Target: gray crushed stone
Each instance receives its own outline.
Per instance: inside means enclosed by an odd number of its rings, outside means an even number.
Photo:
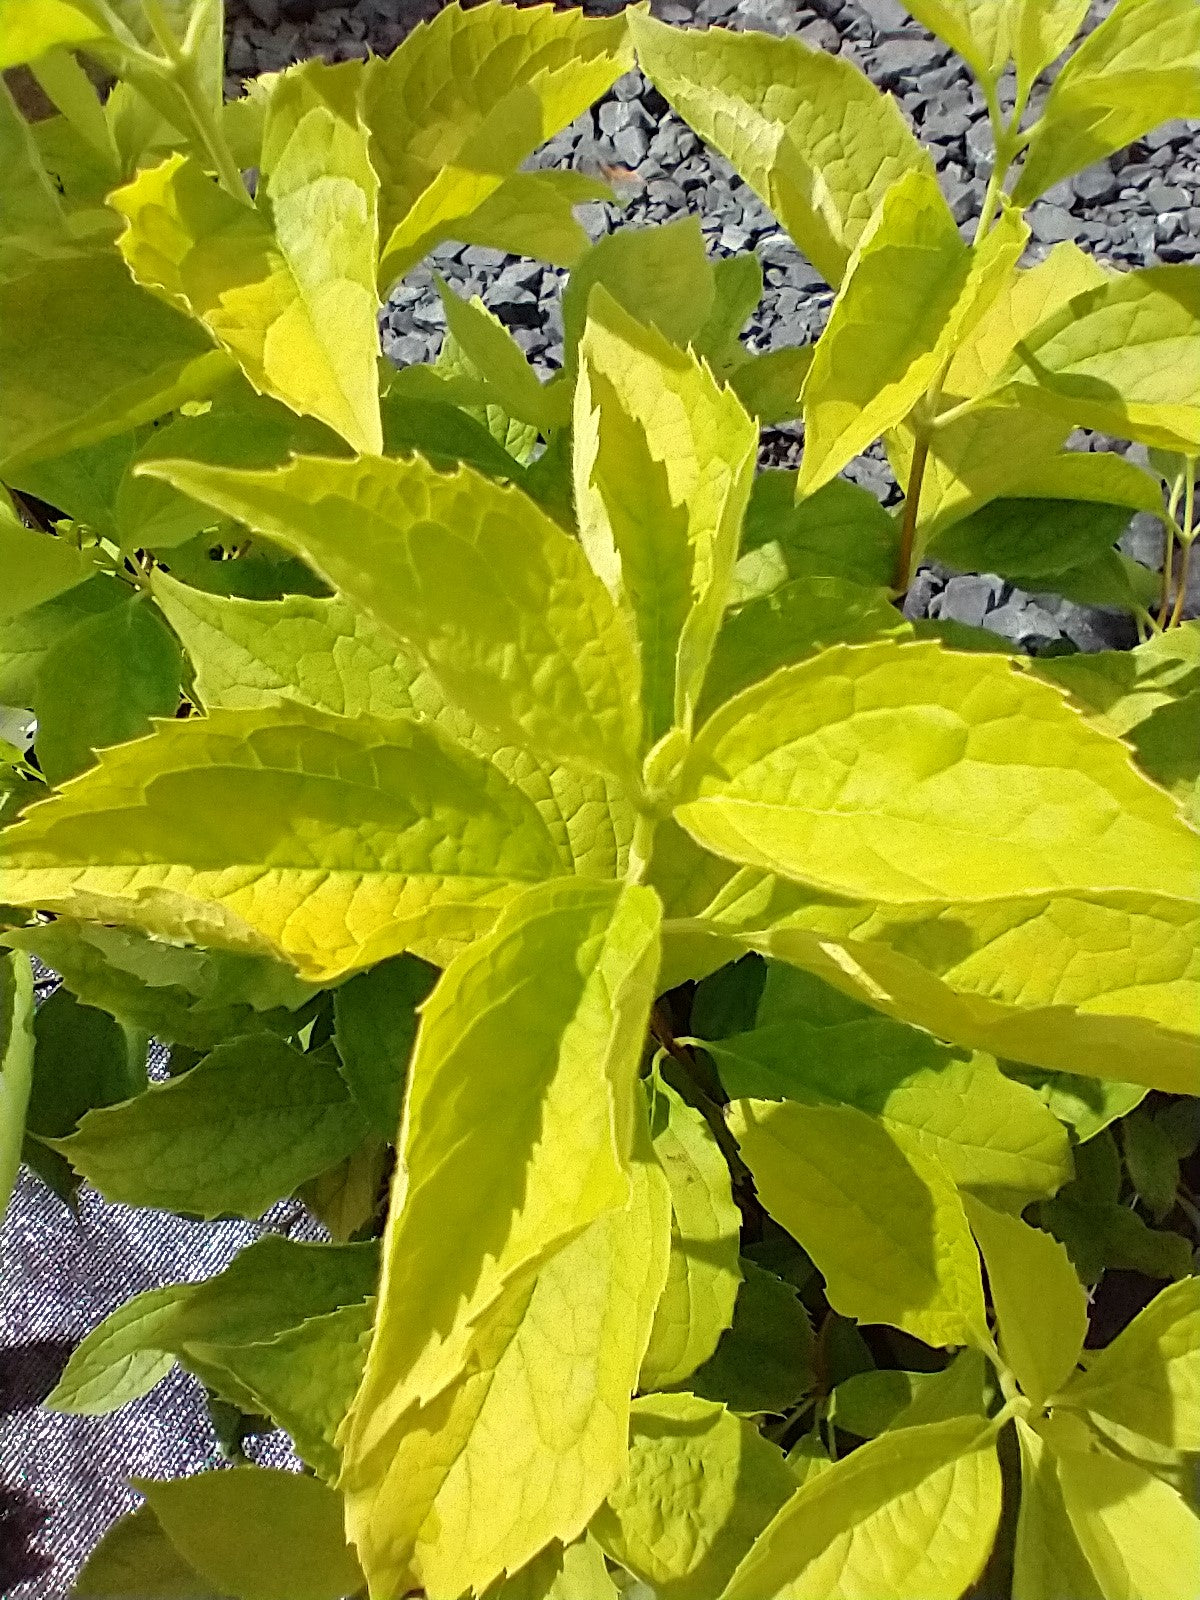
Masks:
[[[636,69],[622,77],[607,96],[533,155],[529,167],[620,173],[618,205],[597,203],[581,209],[580,216],[593,239],[617,227],[658,224],[688,214],[698,217],[711,257],[753,249],[764,266],[764,299],[744,333],[755,352],[813,341],[825,323],[834,295],[747,185],[675,115]],[[955,219],[968,237],[978,216],[992,154],[986,108],[964,65],[891,0],[651,0],[654,13],[665,21],[788,34],[854,62],[895,97],[932,151]],[[1200,260],[1200,121],[1175,121],[1157,129],[1126,151],[1054,186],[1029,212],[1033,237],[1026,260],[1033,264],[1058,242],[1071,239],[1118,268]],[[397,365],[432,360],[442,345],[445,317],[433,284],[435,271],[461,296],[480,295],[539,369],[551,372],[562,363],[561,270],[482,248],[447,243],[395,285],[380,318],[383,350]],[[240,74],[274,70],[309,53],[340,60],[393,50],[409,25],[436,12],[440,0],[362,0],[351,6],[318,0],[229,0],[231,93]],[[1126,616],[1002,587],[980,615],[975,581],[951,576],[935,591],[942,616],[977,623],[1030,650],[1109,647],[1137,642]],[[890,505],[899,495],[878,445],[845,474]],[[796,466],[803,438],[799,424],[764,431],[762,465]],[[1131,532],[1122,548],[1161,571],[1162,540]],[[621,0],[585,0],[584,11],[611,15]],[[1200,612],[1199,572],[1190,581],[1187,614]],[[1111,8],[1113,0],[1094,0],[1087,26],[1094,26]],[[1080,447],[1127,448],[1122,442],[1079,438]],[[1011,79],[1001,84],[1002,101],[1014,92]]]

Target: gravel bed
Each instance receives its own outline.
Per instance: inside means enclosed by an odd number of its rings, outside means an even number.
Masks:
[[[745,335],[754,350],[809,343],[823,326],[834,295],[746,184],[672,112],[637,70],[624,75],[606,97],[535,154],[529,165],[622,173],[619,204],[581,207],[580,216],[594,239],[619,226],[654,224],[689,214],[698,217],[712,257],[754,249],[764,266],[765,296]],[[653,13],[670,22],[789,34],[853,61],[900,102],[921,137],[934,151],[947,198],[965,236],[975,228],[992,152],[986,110],[965,66],[892,0],[652,0]],[[1030,211],[1029,264],[1042,258],[1054,243],[1072,238],[1106,262],[1126,268],[1162,262],[1200,262],[1200,122],[1175,121],[1159,128],[1128,150],[1054,186]],[[480,247],[446,244],[395,287],[380,319],[384,352],[399,365],[430,360],[440,350],[445,318],[432,282],[435,270],[462,296],[480,295],[538,367],[551,371],[562,362],[561,270]],[[237,92],[238,76],[277,69],[309,53],[339,60],[394,50],[410,26],[439,10],[440,0],[362,0],[350,5],[314,0],[228,0],[230,92]],[[1033,652],[1130,646],[1137,640],[1128,615],[1023,593],[996,576],[956,575],[928,566],[918,573],[905,609],[910,616],[939,616],[983,626]],[[1161,571],[1162,535],[1156,519],[1141,517],[1121,543],[1126,552]],[[890,504],[899,496],[879,446],[846,473]],[[764,432],[763,465],[796,466],[803,434],[797,424]],[[1080,448],[1128,450],[1124,443],[1080,433],[1073,442]],[[1199,569],[1191,575],[1186,615],[1200,614]],[[586,12],[609,15],[623,0],[583,0]],[[1090,26],[1111,10],[1113,0],[1093,0]]]

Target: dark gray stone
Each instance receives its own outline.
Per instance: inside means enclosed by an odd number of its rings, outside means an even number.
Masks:
[[[1075,195],[1081,201],[1090,205],[1101,204],[1114,198],[1118,188],[1117,180],[1108,162],[1099,162],[1076,175],[1070,182]]]
[[[1039,204],[1029,212],[1029,223],[1034,237],[1043,243],[1051,244],[1075,238],[1079,231],[1079,222],[1071,213],[1061,206]]]

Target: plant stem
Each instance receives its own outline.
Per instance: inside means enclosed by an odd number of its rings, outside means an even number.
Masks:
[[[241,203],[253,208],[254,203],[247,191],[239,169],[211,106],[198,81],[192,59],[185,53],[170,26],[159,0],[143,0],[144,8],[156,41],[167,59],[165,74],[172,82],[184,102],[195,134],[212,162],[221,186]],[[161,62],[155,64],[163,71]]]
[[[900,547],[892,586],[900,593],[906,592],[910,581],[910,574],[924,473],[928,458],[930,439],[928,430],[917,433],[906,493]]]
[[[1175,602],[1168,626],[1180,626],[1186,596],[1192,547],[1195,540],[1195,495],[1196,457],[1188,456],[1185,467],[1186,481],[1183,525],[1182,529],[1183,543]]]

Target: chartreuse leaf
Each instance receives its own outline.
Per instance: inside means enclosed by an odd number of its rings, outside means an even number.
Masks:
[[[114,250],[94,250],[39,260],[27,273],[0,283],[0,369],[5,372],[5,402],[0,420],[0,460],[9,479],[18,458],[41,459],[122,432],[192,399],[208,396],[230,372],[229,357],[214,351],[208,337],[176,309],[164,305],[133,282],[123,261]],[[66,303],[73,307],[69,320],[60,314]]]
[[[1102,1351],[1090,1359],[1084,1372],[1075,1376],[1062,1397],[1063,1404],[1093,1412],[1171,1448],[1192,1451],[1200,1449],[1200,1279],[1189,1277],[1167,1287]]]
[[[635,1078],[657,967],[657,901],[649,890],[565,879],[529,890],[508,909],[495,928],[448,967],[423,1009],[398,1144],[406,1177],[403,1204],[389,1221],[387,1284],[358,1426],[366,1427],[373,1411],[393,1416],[414,1396],[432,1394],[453,1377],[471,1323],[509,1282],[606,1211],[627,1203]],[[459,1244],[452,1257],[444,1249],[448,1232]]]
[[[0,504],[0,558],[5,576],[4,592],[0,597],[0,621],[5,622],[82,584],[96,573],[96,566],[89,553],[78,549],[67,540],[24,527],[4,506]]]
[[[192,1345],[257,1347],[292,1329],[304,1327],[343,1307],[361,1305],[373,1291],[378,1271],[378,1249],[374,1242],[340,1246],[301,1244],[280,1235],[269,1234],[241,1252],[226,1270],[203,1282],[170,1285],[136,1295],[98,1325],[75,1349],[59,1383],[46,1402],[51,1409],[74,1414],[105,1414],[149,1391],[178,1358],[210,1382],[213,1376],[209,1365],[195,1360]],[[255,1404],[243,1386],[229,1392],[226,1372],[216,1378],[229,1398]]]
[[[662,334],[670,342],[683,347],[701,334],[716,303],[716,271],[707,258],[703,234],[696,217],[686,217],[651,228],[622,228],[598,240],[573,267],[563,293],[564,361],[567,372],[574,372],[579,342],[584,332],[594,291],[598,285],[632,317]]]
[[[1118,0],[1118,4],[1069,60],[1053,84],[1032,136],[1013,198],[1025,206],[1059,180],[1115,152],[1167,119],[1200,116],[1200,18],[1190,0]]]
[[[985,81],[994,81],[1008,60],[1010,16],[1014,0],[913,0],[906,8],[917,20],[942,39],[969,64],[976,76]]]
[[[685,1394],[643,1396],[633,1404],[628,1473],[592,1521],[592,1531],[608,1555],[666,1600],[705,1600],[722,1593],[734,1570],[762,1530],[796,1490],[796,1480],[778,1447],[765,1439],[753,1425],[730,1414],[723,1406]]]
[[[814,346],[783,348],[748,357],[729,374],[728,382],[746,409],[764,426],[801,416],[803,387],[813,360]]]
[[[374,1397],[371,1366],[343,1438],[346,1465],[340,1482],[348,1500],[348,1524],[371,1582],[388,1591],[421,1582],[432,1600],[450,1600],[468,1587],[483,1588],[503,1569],[516,1570],[554,1538],[569,1541],[578,1535],[624,1472],[628,1456],[629,1402],[667,1270],[670,1199],[659,1168],[638,1159],[632,1164],[630,1204],[602,1215],[558,1253],[514,1278],[469,1332],[459,1375],[427,1399],[414,1398],[404,1412],[395,1404],[363,1413]]]
[[[842,994],[808,974],[772,962],[756,1029],[707,1045],[729,1096],[850,1104],[877,1117],[893,1135],[939,1159],[957,1185],[1020,1195],[1050,1194],[1072,1175],[1066,1132],[1030,1089],[1006,1079],[987,1055],[964,1057],[919,1029],[908,1027]]]
[[[1080,1143],[1092,1138],[1117,1118],[1124,1116],[1141,1102],[1147,1091],[1143,1085],[1066,1073],[1058,1073],[1005,1063],[1004,1073],[1033,1088],[1058,1120],[1070,1125]]]
[[[381,285],[390,285],[443,237],[466,237],[478,209],[493,199],[525,158],[602,95],[631,63],[624,17],[597,20],[548,8],[448,7],[427,24],[419,24],[387,60],[372,63],[365,77],[364,115],[371,134],[370,155],[380,179]],[[499,200],[487,210],[488,242],[509,250],[526,241],[526,221],[518,209],[510,239]]]
[[[998,1326],[1000,1350],[1027,1396],[1038,1410],[1064,1385],[1076,1367],[1088,1328],[1088,1300],[1063,1247],[1052,1236],[967,1194],[963,1197],[968,1219],[983,1256]]]
[[[362,1588],[362,1575],[343,1535],[341,1501],[335,1493],[312,1478],[291,1472],[247,1466],[166,1481],[132,1479],[180,1556],[207,1582],[239,1600],[337,1600]]]
[[[852,64],[790,38],[778,39],[762,33],[683,32],[636,13],[629,22],[642,69],[684,119],[721,152],[782,221],[799,246],[830,283],[837,284],[883,193],[903,172],[916,171],[932,175],[932,165],[891,98],[881,94]]]
[[[32,975],[28,956],[21,951],[0,955],[0,1222],[4,1215],[19,1171],[27,1107],[32,1083],[34,1051]]]
[[[55,248],[69,241],[68,225],[59,196],[42,163],[29,123],[18,108],[7,87],[0,84],[0,154],[6,175],[5,212],[5,236],[0,245],[0,276],[28,265],[28,254],[42,250],[52,253]]]
[[[622,1468],[628,1403],[666,1275],[670,1197],[658,1166],[631,1165],[637,1129],[636,1078],[657,965],[657,901],[649,890],[574,881],[534,888],[446,971],[423,1011],[400,1138],[404,1196],[389,1218],[380,1313],[363,1383],[343,1439],[350,1528],[372,1583],[394,1584],[412,1560],[430,1594],[452,1596],[525,1564],[551,1537],[570,1541],[581,1529]],[[527,1416],[552,1403],[560,1422],[543,1436]],[[569,1342],[561,1343],[563,1294],[573,1306]],[[485,1399],[474,1373],[491,1374]]]
[[[169,944],[132,931],[62,918],[6,933],[4,942],[33,953],[62,978],[65,986],[86,1006],[96,1007],[164,1041],[207,1050],[232,1035],[268,1029],[285,1033],[298,1032],[307,1017],[297,1013],[314,994],[313,987],[298,980],[290,969],[264,958],[220,950],[208,951]]]
[[[1009,25],[1011,54],[1016,68],[1021,91],[1026,91],[1041,73],[1059,57],[1075,37],[1088,11],[1087,0],[1017,0]]]
[[[264,133],[262,193],[256,208],[241,204],[209,180],[196,160],[175,155],[111,195],[110,202],[127,221],[119,246],[136,279],[195,316],[236,359],[255,388],[325,422],[361,453],[381,453],[382,437],[378,400],[375,272],[377,183],[367,153],[366,134],[344,79],[316,60],[287,72],[272,92]],[[319,249],[314,234],[314,215],[322,219]]]
[[[956,1600],[981,1572],[992,1547],[1000,1514],[1001,1474],[990,1428],[980,1418],[963,1418],[884,1434],[808,1480],[776,1515],[735,1572],[722,1600],[758,1600],[767,1593],[779,1600],[851,1600],[860,1595],[887,1595],[890,1600]]]
[[[51,48],[61,46],[74,47],[102,39],[108,30],[98,8],[88,0],[4,0],[0,7],[0,71],[32,61]]]
[[[107,609],[82,622],[48,651],[40,667],[34,707],[37,717],[36,749],[40,766],[48,782],[57,785],[93,765],[98,750],[134,739],[150,731],[153,719],[173,716],[178,706],[183,663],[179,645],[145,596],[135,595],[126,604]]]
[[[327,1482],[336,1482],[342,1460],[334,1441],[360,1383],[375,1312],[373,1300],[343,1306],[287,1327],[265,1340],[232,1344],[189,1338],[183,1353],[185,1364],[201,1364],[206,1383],[229,1392],[288,1431],[298,1455]]]
[[[750,1415],[766,1412],[783,1414],[812,1389],[815,1383],[813,1334],[807,1311],[797,1298],[794,1286],[748,1258],[740,1262],[741,1281],[730,1327],[722,1334],[713,1355],[687,1379],[687,1387],[699,1396],[726,1404],[734,1412]]]
[[[1054,1452],[1042,1434],[1018,1416],[1015,1421],[1020,1446],[1021,1480],[1012,1583],[1012,1600],[1107,1600],[1076,1537],[1064,1504]]]
[[[733,1200],[727,1163],[705,1118],[661,1078],[655,1077],[651,1105],[651,1132],[655,1153],[670,1185],[672,1210],[670,1267],[639,1379],[642,1389],[657,1389],[681,1382],[712,1356],[724,1331],[730,1327],[741,1282],[739,1259],[740,1212]]]
[[[978,1260],[958,1195],[940,1162],[912,1148],[903,1148],[882,1125],[856,1108],[741,1099],[731,1108],[730,1125],[768,1212],[802,1244],[826,1279],[826,1292],[833,1308],[864,1323],[888,1322],[932,1344],[980,1343],[988,1340]]]
[[[418,1009],[428,997],[438,976],[433,967],[406,953],[383,962],[338,988],[334,997],[335,1037],[344,1077],[357,1104],[377,1134],[390,1142],[396,1138],[408,1065],[417,1031]]]
[[[1067,1515],[1079,1545],[1093,1571],[1105,1600],[1137,1596],[1174,1597],[1191,1585],[1200,1566],[1200,1519],[1176,1491],[1140,1466],[1102,1451],[1056,1450],[1057,1477]]]
[[[338,976],[408,947],[443,954],[488,925],[518,883],[539,880],[563,870],[563,863],[535,807],[494,768],[452,745],[428,725],[368,718],[336,718],[294,705],[265,712],[227,712],[162,726],[149,738],[104,754],[98,767],[5,833],[0,858],[0,898],[88,919],[124,923],[153,933],[282,957],[312,980]]]
[[[390,1155],[386,1140],[370,1133],[349,1155],[329,1169],[303,1184],[296,1193],[336,1242],[347,1242],[375,1223],[384,1208],[386,1181],[391,1168]]]
[[[620,1592],[608,1570],[602,1550],[589,1535],[565,1547],[554,1541],[517,1573],[498,1582],[487,1590],[484,1600],[619,1600]]]
[[[943,529],[926,546],[927,553],[936,560],[958,570],[995,572],[1032,591],[1063,590],[1062,580],[1079,570],[1093,567],[1107,559],[1119,569],[1119,560],[1112,548],[1130,521],[1129,507],[1070,499],[1007,498],[994,500]]]
[[[410,716],[438,723],[456,742],[490,759],[538,808],[554,840],[581,875],[606,878],[622,875],[633,826],[632,808],[614,780],[565,763],[544,762],[486,730],[448,700],[429,670],[368,614],[339,598],[319,599],[296,594],[269,603],[217,596],[180,585],[159,572],[153,577],[155,597],[188,651],[194,670],[194,692],[206,709],[268,707],[286,698],[342,715]]]
[[[713,265],[714,302],[712,310],[692,342],[695,352],[710,364],[715,372],[727,378],[731,371],[750,358],[738,339],[739,335],[763,298],[764,278],[762,264],[753,252],[744,252],[717,260]]]
[[[271,1034],[225,1041],[182,1076],[152,1086],[130,1101],[88,1112],[74,1133],[54,1145],[105,1198],[132,1204],[168,1208],[209,1217],[227,1213],[252,1217],[349,1153],[365,1135],[364,1120],[331,1059],[301,1053]]]
[[[1186,895],[1196,879],[1196,840],[1167,797],[1135,770],[1124,746],[1092,729],[1057,693],[1014,672],[1003,658],[947,652],[934,643],[887,643],[835,648],[782,671],[724,705],[700,731],[691,769],[698,796],[676,808],[676,818],[701,845],[736,860],[793,876],[822,891],[901,902],[986,898],[1097,887]]]
[[[179,1554],[148,1505],[144,1504],[112,1525],[92,1552],[70,1593],[72,1600],[126,1600],[133,1594],[144,1600],[230,1600],[203,1579]]]
[[[935,378],[944,361],[1003,288],[1029,235],[1017,212],[1008,211],[977,248],[965,244],[934,176],[915,170],[898,179],[886,193],[857,247],[817,348],[804,386],[805,447],[797,490],[801,497],[823,486],[872,441],[907,416]]]
[[[658,832],[651,878],[665,901],[664,969],[673,983],[705,975],[750,948],[815,974],[841,991],[951,1043],[1051,1072],[1100,1077],[1118,1083],[1126,1094],[1131,1083],[1193,1095],[1198,1092],[1197,1021],[1200,1014],[1200,918],[1192,901],[1183,898],[1103,892],[901,906],[838,900],[753,868],[735,871],[700,848],[673,822]]]
[[[1200,267],[1159,266],[1126,273],[1081,294],[1022,338],[997,382],[1000,397],[1016,404],[1034,404],[1066,422],[1091,427],[1172,451],[1195,454],[1200,447]]]
[[[573,207],[592,201],[613,201],[611,185],[576,170],[514,171],[472,213],[453,222],[453,234],[464,242],[496,249],[512,254],[530,256],[561,266],[572,266],[589,247],[589,234],[574,216]]]
[[[756,459],[758,430],[731,393],[716,382],[708,368],[629,316],[600,288],[590,298],[590,317],[581,344],[573,430],[575,503],[583,549],[615,601],[632,616],[640,646],[643,704],[649,745],[674,725],[690,730],[726,602]]]
[[[488,728],[550,756],[578,760],[619,777],[631,777],[640,741],[639,668],[628,628],[576,541],[526,497],[466,469],[444,476],[421,460],[337,462],[300,458],[275,474],[236,473],[185,463],[159,464],[153,471],[205,502],[240,518],[308,560],[327,580],[411,645],[427,662],[448,695]]]

